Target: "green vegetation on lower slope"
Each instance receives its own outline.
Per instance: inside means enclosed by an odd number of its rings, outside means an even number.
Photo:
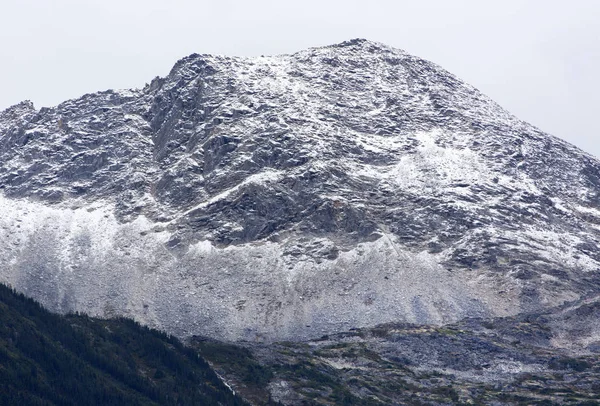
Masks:
[[[40,305],[7,287],[0,284],[0,404],[7,405],[239,405],[246,403],[225,386],[203,358],[195,350],[184,346],[176,339],[126,319],[100,320],[81,315],[59,316],[44,310]]]

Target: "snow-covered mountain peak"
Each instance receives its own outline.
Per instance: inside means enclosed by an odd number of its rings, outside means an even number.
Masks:
[[[6,233],[0,255],[6,270],[3,278],[55,309],[87,311],[98,314],[128,314],[180,334],[202,333],[231,338],[314,336],[324,332],[394,320],[441,323],[468,316],[510,314],[546,307],[596,292],[599,286],[600,164],[594,158],[514,117],[476,89],[434,64],[391,47],[364,40],[354,40],[286,55],[249,58],[193,54],[178,61],[167,77],[155,79],[143,89],[99,92],[36,111],[26,103],[0,113],[0,179],[6,216],[1,221]]]
[[[383,43],[362,38],[353,38],[355,39],[348,40],[335,44],[319,47],[310,48],[304,51],[300,51],[299,53],[308,52],[332,52],[345,53],[380,54],[384,55],[395,54],[400,55],[398,54],[408,55],[405,51],[401,49],[391,47]]]

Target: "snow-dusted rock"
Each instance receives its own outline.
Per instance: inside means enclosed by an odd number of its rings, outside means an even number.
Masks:
[[[0,112],[0,266],[0,278],[57,311],[82,311],[97,315],[126,315],[181,336],[198,334],[227,339],[295,339],[390,321],[443,323],[471,316],[504,315],[546,308],[600,291],[600,163],[588,154],[515,118],[477,90],[432,63],[378,43],[354,40],[288,55],[255,58],[191,55],[177,62],[167,78],[157,78],[142,90],[104,91],[37,111],[28,101]]]

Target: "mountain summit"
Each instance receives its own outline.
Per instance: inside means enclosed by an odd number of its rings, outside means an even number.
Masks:
[[[393,321],[442,324],[470,317],[503,316],[544,309],[593,295],[600,291],[600,163],[588,154],[514,117],[480,92],[431,62],[372,41],[352,40],[340,44],[272,57],[246,58],[193,54],[177,62],[167,77],[155,79],[143,89],[99,92],[37,111],[28,101],[0,112],[0,204],[3,215],[0,219],[0,279],[58,312],[78,311],[103,316],[124,315],[182,337],[194,334],[230,340],[268,340],[318,337],[327,333]]]

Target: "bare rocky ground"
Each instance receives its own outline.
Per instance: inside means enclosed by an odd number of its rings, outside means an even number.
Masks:
[[[588,405],[600,405],[600,340],[598,325],[599,303],[597,298],[545,313],[493,319],[470,319],[454,324],[438,327],[403,324],[387,324],[367,329],[358,329],[305,342],[282,342],[271,345],[241,344],[246,350],[195,337],[192,342],[214,365],[242,396],[257,405],[281,403],[287,405]]]

